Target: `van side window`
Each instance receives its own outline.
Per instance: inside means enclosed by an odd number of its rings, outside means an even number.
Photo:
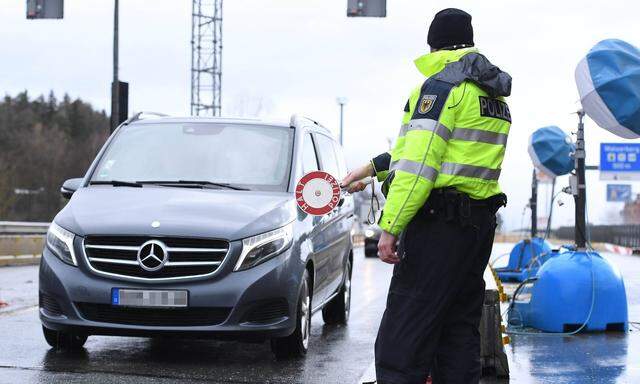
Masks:
[[[340,178],[341,174],[333,145],[333,140],[326,136],[319,134],[314,135],[320,156],[321,168],[322,170],[327,172],[336,178]]]
[[[302,149],[303,151],[302,156],[303,174],[318,170],[318,163],[312,137],[310,133],[306,133],[304,137],[303,145]]]
[[[339,173],[337,176],[341,179],[345,177],[346,176],[348,172],[347,168],[342,147],[338,142],[334,142],[333,144],[335,151],[338,165]]]

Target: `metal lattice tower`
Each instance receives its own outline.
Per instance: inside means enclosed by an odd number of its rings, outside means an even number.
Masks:
[[[192,48],[191,89],[191,115],[216,116],[221,115],[222,45],[222,18],[223,0],[192,0],[192,38],[191,42]]]

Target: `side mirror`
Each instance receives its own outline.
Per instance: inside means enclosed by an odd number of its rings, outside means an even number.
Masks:
[[[74,192],[81,187],[83,179],[81,178],[73,178],[65,181],[60,189],[60,192],[63,197],[67,199],[70,199]]]

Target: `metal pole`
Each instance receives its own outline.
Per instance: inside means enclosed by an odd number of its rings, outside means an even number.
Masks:
[[[577,193],[574,192],[575,204],[575,239],[577,248],[580,250],[586,249],[586,189],[585,166],[585,157],[586,157],[583,119],[586,114],[582,109],[577,112],[579,120],[576,143],[575,159],[575,163],[577,182]]]
[[[340,105],[340,138],[339,136],[341,147],[343,144],[343,111],[344,105],[342,102]]]
[[[114,23],[113,46],[113,77],[111,91],[112,91],[111,110],[111,131],[112,133],[119,124],[119,90],[118,67],[118,54],[119,50],[118,43],[119,38],[118,33],[119,0],[114,0]]]
[[[531,238],[536,237],[537,233],[537,211],[538,189],[538,183],[536,175],[536,171],[534,168],[532,175],[532,186],[530,202],[531,214]]]
[[[342,146],[343,144],[343,139],[344,131],[343,122],[344,106],[347,102],[348,101],[346,97],[337,97],[336,100],[337,103],[340,107],[340,124],[339,141]]]
[[[196,8],[197,2],[196,0],[192,0],[192,23],[191,46],[192,50],[191,55],[191,89],[190,112],[191,116],[197,115],[196,109],[195,107],[197,103],[196,98],[196,84],[197,74],[195,70],[196,56],[196,43],[195,39],[196,23]]]

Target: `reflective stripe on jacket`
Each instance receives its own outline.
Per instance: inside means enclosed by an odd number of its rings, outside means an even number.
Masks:
[[[453,187],[475,199],[484,199],[501,193],[498,182],[511,122],[509,108],[502,97],[510,95],[511,77],[492,64],[473,47],[451,51],[436,51],[418,58],[415,62],[420,72],[427,77],[426,81],[412,92],[409,98],[396,144],[390,153],[376,157],[372,161],[378,180],[385,180],[393,171],[393,181],[390,185],[384,210],[379,224],[382,229],[395,235],[401,232],[424,204],[433,188]]]

